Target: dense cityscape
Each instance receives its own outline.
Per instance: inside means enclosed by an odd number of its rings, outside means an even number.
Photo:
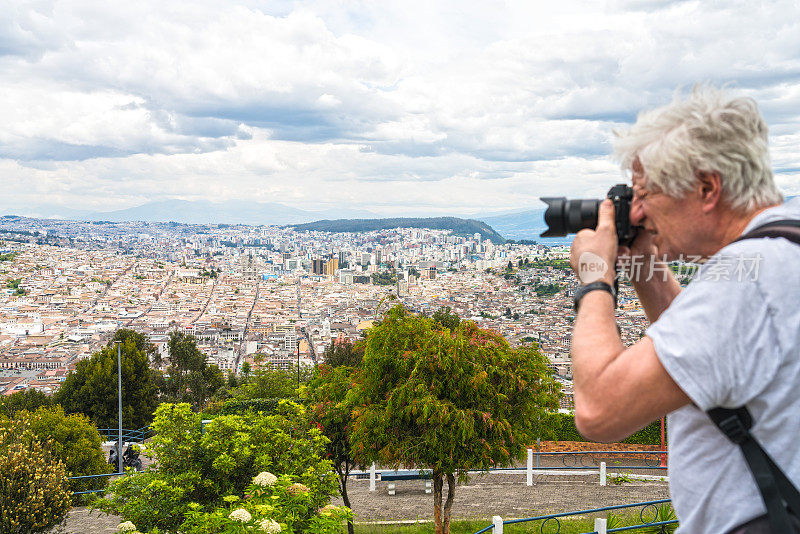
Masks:
[[[287,227],[214,224],[78,222],[8,216],[1,219],[0,261],[0,390],[4,395],[31,387],[52,394],[80,359],[87,358],[105,344],[118,328],[125,327],[146,334],[165,357],[169,333],[176,330],[195,336],[203,353],[224,372],[239,373],[243,366],[270,365],[281,368],[318,363],[326,346],[335,341],[358,339],[379,315],[399,302],[414,312],[429,314],[443,307],[502,335],[513,345],[537,342],[562,383],[564,409],[572,407],[569,347],[573,311],[571,296],[577,282],[566,262],[568,247],[536,244],[494,244],[478,235],[459,236],[445,230],[402,228],[363,233],[297,232]],[[637,341],[646,323],[637,301],[624,285],[617,315],[625,343]]]

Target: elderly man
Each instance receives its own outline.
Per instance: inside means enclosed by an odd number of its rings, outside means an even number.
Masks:
[[[578,291],[577,314],[572,341],[576,426],[585,436],[600,441],[619,440],[668,413],[670,490],[683,533],[730,533],[771,532],[765,505],[741,450],[717,428],[705,412],[716,407],[747,407],[754,421],[751,433],[797,488],[800,483],[800,264],[800,246],[784,238],[736,240],[757,227],[776,220],[800,220],[800,198],[785,204],[773,181],[768,152],[767,127],[752,99],[730,97],[715,88],[698,88],[686,99],[640,115],[635,125],[617,136],[615,154],[632,174],[634,198],[631,208],[631,222],[642,227],[631,248],[618,247],[611,201],[601,203],[596,230],[580,231],[572,244],[571,263],[577,273],[583,257],[600,257],[608,266],[623,258],[638,268],[629,274],[650,324],[643,339],[628,348],[622,345],[615,323],[613,290],[603,284],[592,284],[606,291]],[[705,259],[693,281],[683,291],[664,261]],[[615,271],[609,268],[599,279],[612,286]]]

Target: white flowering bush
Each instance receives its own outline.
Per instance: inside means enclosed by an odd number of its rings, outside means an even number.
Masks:
[[[245,509],[240,508],[233,511],[228,515],[229,519],[243,523],[251,522],[252,518],[251,514]]]
[[[157,410],[151,427],[156,433],[146,448],[154,463],[141,473],[132,473],[111,483],[109,497],[98,502],[96,507],[131,521],[143,532],[191,532],[183,524],[190,517],[207,514],[212,515],[231,532],[259,531],[259,522],[267,517],[285,523],[280,516],[252,509],[249,497],[277,486],[279,479],[274,473],[282,473],[292,478],[283,485],[283,494],[293,484],[291,496],[307,510],[296,516],[302,525],[308,523],[314,512],[329,502],[336,489],[336,475],[325,455],[326,438],[310,421],[305,406],[281,400],[272,413],[247,412],[243,414],[218,416],[204,427],[201,422],[204,417],[187,404],[161,404]],[[252,515],[246,522],[228,516],[239,509]],[[196,525],[191,528],[198,532],[225,532],[221,531]]]
[[[274,534],[281,533],[282,529],[279,523],[272,519],[263,519],[259,524],[260,529],[265,532],[269,534]]]
[[[286,534],[339,534],[344,522],[353,516],[348,508],[329,505],[318,508],[312,491],[289,475],[276,476],[264,471],[254,477],[251,485],[247,487],[243,496],[230,495],[222,499],[229,507],[219,507],[211,512],[205,511],[198,505],[186,514],[186,520],[181,527],[181,534],[210,534],[214,533],[239,534],[249,533]]]
[[[277,477],[273,474],[265,471],[258,474],[253,480],[253,484],[256,485],[265,487],[267,486],[271,486],[277,481]]]
[[[130,521],[124,521],[118,525],[118,530],[117,528],[118,533],[124,533],[133,532],[137,531],[135,524]]]

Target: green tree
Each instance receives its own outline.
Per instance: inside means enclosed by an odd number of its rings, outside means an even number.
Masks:
[[[175,331],[170,334],[168,342],[169,362],[164,379],[159,387],[166,398],[179,402],[189,402],[197,409],[202,408],[210,397],[225,384],[225,378],[222,372],[216,365],[208,364],[206,355],[197,348],[196,337]]]
[[[151,422],[157,403],[157,372],[151,369],[149,365],[150,356],[155,350],[144,335],[124,328],[116,332],[113,340],[88,359],[79,361],[74,372],[70,373],[54,396],[55,403],[61,404],[67,414],[83,413],[99,428],[114,428],[118,425],[117,358],[117,348],[112,341],[116,340],[121,341],[122,371],[122,410],[123,427],[131,429],[141,428]]]
[[[345,401],[346,395],[350,388],[352,380],[352,374],[356,367],[360,366],[363,359],[363,343],[353,343],[346,341],[341,343],[333,342],[325,350],[325,362],[318,367],[314,377],[304,391],[310,407],[312,420],[319,426],[325,436],[330,440],[326,447],[326,452],[338,476],[339,490],[346,507],[351,508],[347,487],[347,482],[350,471],[355,467],[349,437],[352,425],[351,408]],[[353,534],[352,520],[348,520],[348,533]]]
[[[451,312],[451,308],[448,306],[439,308],[432,316],[434,322],[451,331],[455,331],[461,320],[457,314]]]
[[[231,391],[231,397],[239,399],[282,399],[297,398],[297,377],[296,370],[292,369],[287,370],[274,367],[270,364],[256,368],[236,389]]]
[[[353,367],[358,367],[363,359],[363,343],[353,343],[348,340],[341,342],[333,342],[328,345],[323,352],[322,357],[322,361],[332,367],[338,367],[342,366]]]
[[[19,411],[24,410],[32,412],[43,406],[53,406],[53,399],[42,392],[35,389],[30,388],[5,396],[0,396],[0,416],[12,417]]]
[[[411,314],[401,306],[394,306],[379,324],[371,329],[367,337],[363,364],[354,377],[354,386],[346,398],[352,408],[353,424],[351,440],[355,457],[364,464],[376,461],[383,465],[413,467],[430,471],[433,479],[435,530],[437,534],[448,534],[456,479],[468,480],[468,470],[483,470],[508,464],[523,456],[526,445],[534,441],[538,428],[530,422],[543,419],[546,411],[558,408],[559,388],[548,369],[546,358],[534,347],[513,348],[499,334],[478,328],[472,321],[464,321],[452,332],[439,328],[432,319]],[[443,486],[447,482],[447,498],[443,504]]]
[[[106,460],[101,437],[96,427],[82,414],[66,415],[62,407],[57,405],[53,407],[41,407],[29,416],[30,427],[35,439],[42,443],[50,443],[50,454],[65,464],[68,477],[103,474],[112,471]],[[70,480],[70,491],[75,492],[98,488],[106,485],[107,479],[102,477],[96,479]]]

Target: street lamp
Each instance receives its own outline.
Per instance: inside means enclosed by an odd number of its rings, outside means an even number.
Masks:
[[[299,338],[296,342],[297,348],[297,382],[298,394],[299,396],[300,380],[300,357]]]
[[[121,341],[118,340],[113,342],[117,346],[118,366],[118,437],[117,448],[118,472],[123,473],[123,466],[122,449],[123,445],[122,438],[123,440],[122,419],[122,390],[121,383],[122,385],[121,376]]]

